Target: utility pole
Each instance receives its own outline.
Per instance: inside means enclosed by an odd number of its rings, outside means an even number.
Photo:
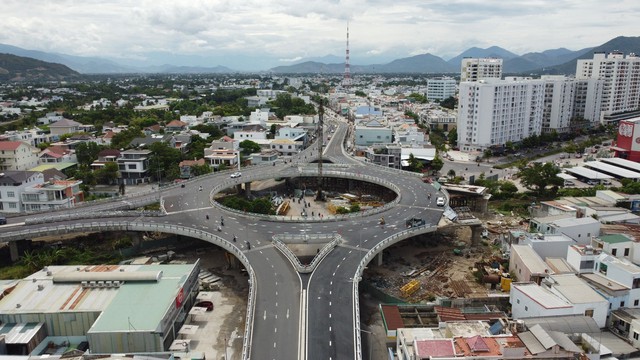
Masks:
[[[318,128],[317,132],[318,146],[318,171],[317,186],[317,190],[316,201],[324,201],[324,196],[322,192],[322,188],[323,174],[322,170],[323,160],[323,144],[324,140],[323,131],[323,122],[324,108],[323,106],[324,100],[321,97],[318,111],[319,115]]]

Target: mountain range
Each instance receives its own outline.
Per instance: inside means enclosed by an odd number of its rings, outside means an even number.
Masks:
[[[47,62],[28,57],[23,57],[10,54],[0,54],[0,81],[46,81],[67,80],[76,77],[80,77],[79,73],[62,64]]]
[[[626,54],[640,51],[640,37],[628,37],[620,36],[600,45],[574,51],[564,48],[528,53],[519,55],[497,46],[493,46],[485,49],[473,47],[446,61],[440,57],[428,53],[394,60],[387,63],[366,65],[350,64],[351,73],[376,73],[455,74],[460,72],[460,60],[465,57],[494,57],[503,59],[503,74],[574,74],[577,59],[591,58],[593,53],[601,51],[606,52],[617,50]],[[150,65],[143,62],[124,64],[115,60],[96,57],[85,57],[23,49],[15,46],[0,44],[0,52],[62,64],[82,74],[147,73],[231,73],[240,71],[223,66],[208,67],[183,65],[197,62],[185,56],[174,56],[175,61],[179,61],[182,65]],[[344,72],[344,63],[339,56],[328,55],[320,58],[301,59],[287,66],[279,66],[261,71],[280,74],[296,74],[311,73],[340,74]]]

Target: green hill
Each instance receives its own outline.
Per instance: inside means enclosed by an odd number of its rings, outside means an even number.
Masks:
[[[66,80],[80,76],[77,72],[72,70],[64,65],[37,60],[32,58],[24,57],[8,54],[0,54],[0,81],[6,82],[27,81],[45,81]]]

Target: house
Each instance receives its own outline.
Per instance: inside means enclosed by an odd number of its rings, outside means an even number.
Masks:
[[[397,169],[401,169],[402,163],[402,148],[396,144],[375,144],[366,148],[364,154],[366,162],[367,162],[386,167]]]
[[[178,120],[174,120],[165,125],[165,132],[169,133],[173,132],[178,133],[183,131],[187,129],[188,124],[182,121]]]
[[[155,124],[144,128],[143,131],[146,137],[147,136],[154,134],[158,134],[161,132],[162,128],[159,124]]]
[[[609,279],[629,288],[629,295],[628,300],[616,305],[620,307],[640,307],[640,267],[625,259],[616,258],[603,252],[597,257],[595,268],[597,272]]]
[[[589,245],[576,244],[569,246],[566,257],[568,264],[578,273],[591,273],[596,271],[596,263],[598,258],[602,251]]]
[[[66,150],[62,148],[58,147],[50,147],[43,150],[39,153],[39,164],[59,163],[66,162],[73,162],[77,161],[76,158],[75,153],[70,150]]]
[[[179,163],[180,175],[181,179],[188,179],[192,177],[192,167],[195,166],[201,166],[205,165],[205,159],[203,158],[204,159],[192,160],[184,160]]]
[[[279,152],[275,150],[264,150],[258,153],[251,154],[252,164],[254,165],[267,164],[271,164],[275,162],[278,158],[279,156]]]
[[[597,220],[589,216],[581,218],[576,218],[568,217],[568,215],[557,215],[546,218],[535,218],[532,222],[531,231],[544,234],[554,234],[558,235],[563,234],[581,244],[590,244],[591,238],[593,236],[598,236],[600,231],[601,223]]]
[[[510,251],[511,256],[509,264],[509,272],[515,275],[518,281],[525,282],[531,281],[539,284],[540,282],[550,274],[550,269],[540,256],[536,253],[530,245],[526,245],[512,244]]]
[[[52,135],[56,135],[60,136],[64,134],[69,134],[79,132],[81,131],[81,123],[68,119],[64,118],[49,125],[49,128]]]
[[[221,167],[231,168],[237,166],[239,159],[240,151],[236,150],[213,148],[209,148],[204,150],[204,157],[208,164],[212,166],[216,170]]]
[[[359,125],[355,127],[355,146],[369,146],[375,144],[384,144],[392,142],[392,129],[388,127],[384,126],[378,122],[374,122],[372,121],[365,126]]]
[[[524,238],[519,240],[519,244],[524,245],[530,245],[535,252],[543,259],[550,257],[557,257],[566,258],[569,246],[573,245],[577,242],[564,234],[550,235],[546,235],[527,233]]]
[[[44,176],[41,172],[25,171],[19,171],[9,170],[0,173],[0,213],[19,213],[23,211],[21,197],[26,188],[39,184],[44,184]]]
[[[38,165],[38,149],[28,144],[21,141],[0,141],[0,171],[13,170],[17,171],[30,169]]]
[[[131,150],[126,150],[120,153],[120,156],[117,160],[120,177],[119,182],[128,185],[140,184],[150,181],[149,166],[149,158],[152,152],[149,150],[141,150],[129,149]]]
[[[531,282],[525,283],[512,283],[510,293],[510,301],[512,308],[512,316],[516,319],[545,316],[580,315],[592,317],[601,328],[606,326],[606,321],[609,309],[609,302],[583,280],[572,274],[561,274],[559,275],[551,275],[539,285]]]
[[[116,149],[103,149],[98,154],[98,158],[91,165],[91,170],[97,170],[102,168],[108,163],[112,162],[117,163],[117,160],[120,156],[121,152]]]
[[[80,187],[82,180],[55,180],[44,183],[38,184],[28,187],[21,195],[21,199],[23,206],[25,212],[34,212],[47,211],[64,208],[72,208],[79,202],[84,201],[84,195]]]
[[[626,234],[610,234],[592,238],[591,244],[594,248],[601,249],[612,256],[619,258],[625,258],[632,261],[633,259],[633,255],[636,242]]]
[[[300,141],[294,141],[290,139],[276,139],[271,142],[270,147],[271,150],[277,151],[281,154],[287,156],[291,156],[296,154],[303,150],[303,143]]]

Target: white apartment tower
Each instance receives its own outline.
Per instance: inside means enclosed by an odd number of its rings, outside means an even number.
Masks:
[[[594,122],[603,122],[605,116],[638,110],[640,106],[640,58],[632,53],[625,57],[623,53],[616,51],[608,54],[602,53],[595,53],[593,59],[577,60],[576,79],[581,80],[601,80],[602,83],[593,82],[587,92],[586,103],[599,103],[599,109],[595,108],[590,112],[585,112],[585,118]],[[602,98],[597,98],[600,93]]]
[[[443,100],[453,96],[455,96],[457,81],[450,77],[438,77],[440,78],[427,79],[427,91],[426,95],[427,99],[431,101],[438,100]]]
[[[463,58],[461,64],[461,82],[472,81],[477,81],[482,79],[493,78],[500,79],[502,76],[502,69],[503,59],[495,58]]]
[[[544,105],[542,129],[542,133],[548,133],[555,130],[558,133],[568,133],[571,129],[571,121],[574,116],[574,100],[576,96],[577,83],[575,79],[571,79],[561,75],[557,76],[547,75],[540,78],[544,81],[545,90],[544,91]]]
[[[541,134],[543,114],[545,87],[543,80],[512,78],[507,80],[487,79],[476,82],[460,82],[457,126],[458,140],[462,151],[481,151],[496,146],[501,146],[508,142],[516,142],[533,135]]]

